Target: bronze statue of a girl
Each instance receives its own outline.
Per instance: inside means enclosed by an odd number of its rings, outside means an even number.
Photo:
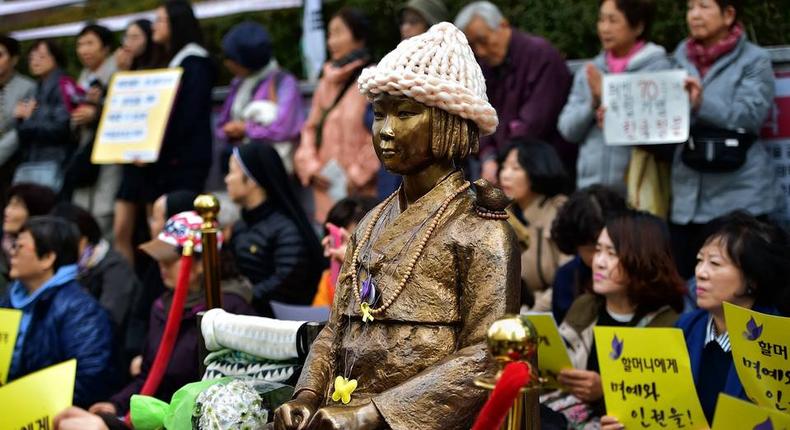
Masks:
[[[401,188],[368,214],[353,233],[340,276],[330,320],[313,344],[292,399],[275,412],[275,429],[445,429],[468,428],[485,400],[486,392],[473,386],[473,378],[489,369],[485,343],[487,329],[494,320],[519,309],[519,250],[512,228],[503,220],[505,203],[493,188],[482,183],[475,192],[456,164],[477,150],[480,133],[490,134],[497,126],[496,113],[486,100],[484,79],[462,32],[450,24],[441,22],[422,35],[405,40],[375,67],[365,70],[359,78],[360,90],[372,100],[374,112],[373,141],[376,153],[386,169],[403,177]]]

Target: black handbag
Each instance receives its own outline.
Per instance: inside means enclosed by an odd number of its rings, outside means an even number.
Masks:
[[[697,171],[705,173],[724,173],[737,170],[745,163],[748,151],[758,137],[742,129],[732,130],[703,125],[696,125],[691,128],[689,140],[684,143],[681,155],[682,162],[687,166]]]

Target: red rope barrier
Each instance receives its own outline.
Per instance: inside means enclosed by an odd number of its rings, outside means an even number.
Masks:
[[[163,335],[153,363],[145,382],[139,394],[143,395],[152,396],[156,393],[162,380],[169,363],[172,353],[179,331],[183,314],[185,302],[189,288],[189,280],[193,260],[190,251],[187,255],[182,255],[178,279]],[[131,424],[130,411],[126,417],[127,424]]]
[[[529,383],[531,379],[530,367],[528,363],[516,361],[506,365],[501,376],[489,398],[482,409],[476,420],[472,430],[495,430],[499,429],[518,395],[520,395],[521,389]]]

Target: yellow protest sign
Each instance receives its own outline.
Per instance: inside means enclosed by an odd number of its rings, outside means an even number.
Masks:
[[[46,368],[16,380],[0,388],[0,430],[8,430],[53,429],[53,417],[72,405],[76,368],[76,360],[72,359]]]
[[[790,318],[786,318],[764,314],[730,304],[724,302],[724,313],[732,349],[732,353],[737,373],[747,395],[753,401],[759,405],[786,413],[790,413],[790,363],[788,359],[788,344],[790,344]]]
[[[628,429],[662,429],[666,428],[707,429],[708,425],[697,396],[692,375],[688,354],[682,330],[674,328],[651,328],[605,327],[594,327],[594,333],[607,414],[615,417]]]
[[[713,430],[728,430],[732,429],[755,430],[790,430],[790,415],[783,414],[767,408],[760,407],[752,403],[741,400],[724,394],[720,394],[717,403],[716,411],[714,415]]]
[[[6,383],[17,336],[18,330],[22,315],[21,311],[14,309],[0,309],[0,386]]]
[[[560,335],[555,321],[551,313],[527,313],[526,316],[533,324],[537,331],[539,340],[538,351],[538,365],[540,372],[540,376],[547,379],[544,386],[552,388],[560,388],[561,386],[557,380],[557,376],[562,369],[573,368],[565,344]]]
[[[140,71],[118,72],[112,78],[95,138],[91,161],[96,164],[130,163],[135,161],[146,162],[155,162],[158,158],[162,142],[183,70],[179,68]]]

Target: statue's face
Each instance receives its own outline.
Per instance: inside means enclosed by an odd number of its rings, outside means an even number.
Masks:
[[[431,150],[431,108],[405,96],[395,96],[383,94],[376,97],[373,102],[374,120],[372,128],[374,148],[378,157],[385,168],[391,172],[402,175],[414,174],[424,169],[437,161]]]

